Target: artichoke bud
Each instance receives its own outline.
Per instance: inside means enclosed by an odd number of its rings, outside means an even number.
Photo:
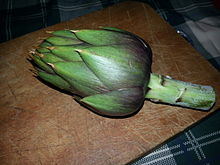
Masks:
[[[130,114],[138,110],[143,103],[145,94],[147,90],[146,84],[148,83],[149,79],[150,67],[148,64],[151,60],[150,50],[146,48],[142,42],[133,34],[120,29],[106,27],[106,28],[95,30],[62,30],[50,32],[51,36],[44,40],[37,49],[37,53],[33,55],[33,59],[40,69],[38,72],[39,77],[52,84],[60,88],[71,92],[76,95],[79,102],[101,114],[113,116],[122,116]]]
[[[137,111],[143,103],[145,98],[152,100],[157,100],[170,104],[179,105],[183,105],[187,107],[200,108],[208,109],[215,103],[215,94],[212,88],[197,88],[195,90],[193,85],[180,82],[163,77],[158,81],[159,77],[151,73],[152,53],[148,44],[141,38],[129,32],[116,28],[106,27],[101,29],[95,30],[83,29],[85,30],[63,30],[51,32],[51,36],[43,41],[32,55],[33,60],[38,67],[37,71],[40,78],[64,90],[72,92],[76,100],[81,103],[100,114],[112,116],[123,116],[131,114]],[[199,94],[198,99],[190,99]],[[206,93],[199,89],[207,89]],[[169,95],[173,99],[168,99],[166,95]]]

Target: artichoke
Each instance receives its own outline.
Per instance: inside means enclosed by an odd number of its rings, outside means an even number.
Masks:
[[[45,39],[32,54],[32,58],[36,66],[37,74],[40,78],[61,89],[71,92],[76,100],[88,108],[102,115],[113,116],[125,116],[133,113],[141,108],[145,99],[148,99],[154,102],[159,102],[202,110],[207,110],[211,108],[215,101],[215,93],[212,87],[192,84],[172,79],[168,76],[164,76],[153,73],[151,73],[152,53],[150,46],[142,39],[136,35],[120,29],[109,27],[104,28],[92,30],[91,29],[73,30],[62,30],[51,32],[51,36]]]

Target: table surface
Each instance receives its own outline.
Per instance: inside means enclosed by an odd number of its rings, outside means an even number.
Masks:
[[[127,163],[148,151],[187,128],[220,107],[220,102],[218,98],[220,94],[220,73],[216,70],[183,39],[177,34],[174,29],[159,17],[148,5],[136,2],[124,2],[70,21],[59,24],[28,34],[16,39],[0,44],[0,124],[0,164],[76,164],[100,165],[103,164],[123,164]],[[128,118],[118,119],[107,118],[97,115],[81,106],[68,95],[52,89],[35,78],[30,70],[33,68],[27,59],[29,55],[29,51],[37,45],[41,39],[47,36],[45,30],[96,28],[100,26],[111,26],[121,28],[132,32],[138,35],[148,42],[152,48],[153,54],[153,64],[152,68],[153,72],[171,76],[176,79],[207,85],[212,85],[215,89],[217,93],[217,101],[211,112],[204,112],[178,107],[171,106],[160,104],[156,104],[146,101],[142,109],[135,115]]]

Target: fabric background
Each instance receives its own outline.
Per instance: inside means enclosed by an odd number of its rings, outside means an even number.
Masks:
[[[153,151],[145,155],[131,163],[131,165],[219,165],[220,163],[220,109],[213,114],[207,117],[203,120],[195,125],[189,128],[182,133],[178,135]]]
[[[146,2],[152,6],[158,14],[175,28],[177,32],[181,34],[186,40],[190,42],[195,49],[211,63],[214,67],[220,71],[220,11],[219,7],[220,5],[220,1],[202,0],[183,0],[185,1],[177,0],[170,0],[166,1],[162,0],[145,0],[142,2]]]

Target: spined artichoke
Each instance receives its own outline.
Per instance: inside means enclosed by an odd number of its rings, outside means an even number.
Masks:
[[[115,28],[107,27],[102,29],[90,30],[86,29],[80,30],[63,30],[51,32],[52,36],[44,40],[32,54],[32,58],[37,66],[37,75],[44,80],[62,89],[73,93],[76,100],[99,114],[111,116],[123,116],[134,113],[141,108],[145,99],[149,99],[155,102],[160,102],[192,108],[204,110],[210,109],[213,105],[215,101],[215,93],[212,87],[208,86],[202,86],[171,79],[170,77],[151,73],[152,53],[149,45],[141,38],[129,32]]]

